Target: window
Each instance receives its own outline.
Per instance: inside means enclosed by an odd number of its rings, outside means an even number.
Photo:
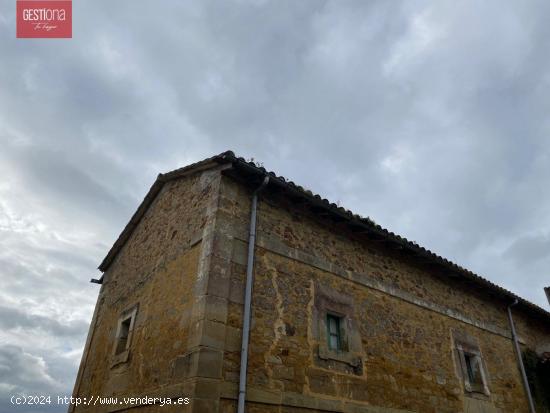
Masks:
[[[454,332],[456,353],[458,360],[459,375],[463,379],[464,389],[467,394],[473,394],[490,396],[486,371],[480,349],[476,343],[477,341],[472,337],[463,333]]]
[[[363,375],[363,364],[364,354],[361,337],[355,320],[354,305],[353,299],[350,295],[319,283],[315,283],[315,298],[311,316],[312,327],[311,331],[312,335],[311,348],[314,364],[319,367],[336,371],[344,374]]]
[[[138,308],[138,304],[121,313],[118,321],[113,348],[113,358],[111,368],[121,363],[124,363],[128,361],[129,357],[131,342]]]
[[[340,325],[340,317],[331,314],[327,314],[327,328],[328,348],[333,351],[342,351],[342,345]]]
[[[468,353],[464,353],[466,372],[470,385],[471,391],[483,392],[483,382],[481,370],[480,365],[480,358],[473,354]]]
[[[128,316],[128,318],[121,322],[119,329],[116,346],[115,355],[117,355],[123,352],[127,349],[128,343],[128,339],[132,318]]]
[[[336,316],[332,314],[327,314],[327,330],[328,346],[329,350],[338,351],[342,351],[342,337],[340,333],[340,317]]]

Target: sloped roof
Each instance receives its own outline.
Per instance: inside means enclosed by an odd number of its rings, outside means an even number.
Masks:
[[[243,179],[258,185],[267,174],[270,178],[269,186],[273,189],[284,191],[286,195],[294,199],[299,199],[308,204],[313,213],[317,213],[348,224],[352,231],[361,233],[369,238],[384,242],[390,247],[401,251],[425,263],[434,265],[440,269],[448,276],[462,279],[486,290],[487,293],[498,296],[511,302],[517,299],[520,306],[531,313],[549,321],[550,317],[549,312],[480,276],[446,259],[423,247],[380,226],[368,218],[362,217],[321,197],[285,178],[268,171],[264,168],[235,155],[232,151],[227,151],[220,154],[164,174],[159,174],[146,196],[98,268],[103,272],[107,270],[114,259],[131,235],[133,231],[163,186],[165,182],[222,164],[232,164],[232,168],[227,170],[226,174]]]

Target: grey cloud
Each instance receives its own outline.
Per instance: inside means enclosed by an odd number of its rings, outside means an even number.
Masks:
[[[64,384],[58,381],[50,375],[45,361],[43,358],[24,351],[18,347],[10,345],[0,345],[0,410],[8,412],[8,411],[19,412],[28,411],[28,406],[14,406],[11,402],[11,396],[27,396],[42,395],[51,397],[51,404],[33,406],[32,411],[37,413],[48,412],[53,412],[66,409],[66,406],[61,406],[57,404],[57,396],[65,396],[64,388]]]
[[[15,308],[0,306],[0,327],[5,331],[11,329],[18,328],[34,330],[41,330],[56,337],[75,336],[82,337],[88,331],[88,323],[81,321],[71,322],[64,324],[54,319],[29,313]]]
[[[505,256],[511,257],[519,267],[520,266],[531,265],[540,263],[542,261],[550,262],[550,257],[549,253],[550,249],[550,238],[548,235],[540,234],[530,235],[516,239],[510,247],[506,251]]]
[[[81,210],[82,205],[87,205],[87,211],[95,216],[104,216],[111,210],[110,216],[121,211],[129,211],[130,199],[116,196],[94,179],[71,161],[67,153],[63,153],[59,151],[52,151],[45,148],[35,148],[31,147],[9,153],[10,161],[16,165],[19,171],[17,185],[23,185],[56,208],[67,210],[72,206]],[[124,218],[119,216],[119,220]]]

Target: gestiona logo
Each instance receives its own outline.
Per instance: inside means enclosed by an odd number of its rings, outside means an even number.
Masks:
[[[53,1],[47,0],[17,0],[17,5],[16,38],[72,38],[72,0],[57,0]]]

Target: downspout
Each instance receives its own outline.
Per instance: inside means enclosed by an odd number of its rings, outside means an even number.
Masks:
[[[514,322],[511,309],[514,306],[518,304],[518,300],[516,298],[515,301],[507,307],[509,322],[516,354],[517,356],[519,366],[523,381],[523,383],[528,399],[530,411],[532,413],[536,413],[529,385],[524,366],[519,345]]]
[[[250,329],[251,309],[251,304],[253,280],[253,274],[254,256],[256,232],[256,222],[258,195],[265,187],[269,181],[269,176],[266,176],[261,184],[253,193],[252,198],[248,245],[248,253],[246,275],[246,280],[244,306],[243,325],[241,352],[240,374],[239,383],[238,405],[237,412],[244,413],[245,409],[246,388],[247,374],[248,350]]]

